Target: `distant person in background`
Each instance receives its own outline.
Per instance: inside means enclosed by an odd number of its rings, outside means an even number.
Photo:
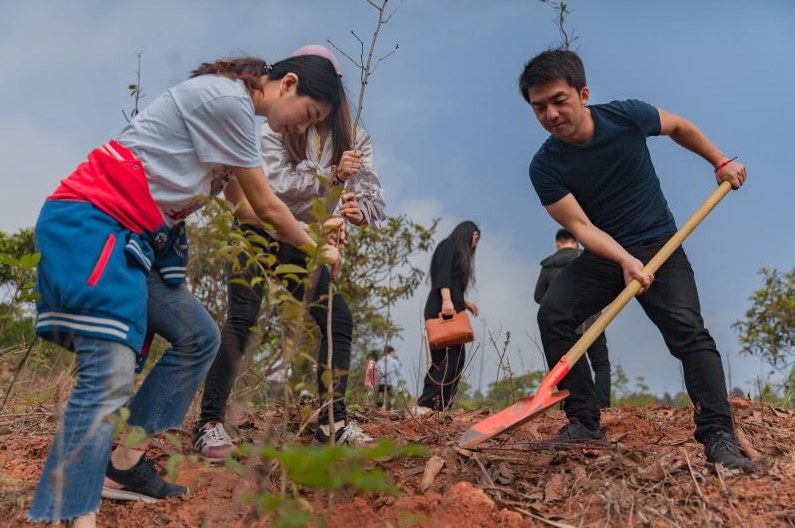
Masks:
[[[431,288],[425,307],[424,316],[426,321],[441,316],[452,316],[461,311],[468,310],[475,316],[479,315],[477,307],[466,300],[464,296],[468,288],[474,281],[474,256],[480,237],[480,230],[473,221],[464,221],[457,226],[450,235],[438,245],[432,257],[429,276],[432,283]],[[457,388],[465,363],[465,344],[431,350],[431,366],[425,378],[423,391],[412,413],[420,415],[432,410],[444,410],[449,406],[456,393]]]
[[[373,351],[368,354],[368,359],[364,373],[364,384],[367,396],[368,405],[371,405],[375,397],[375,389],[378,384],[377,362],[378,358],[378,353]]]
[[[571,262],[580,256],[579,243],[570,232],[564,229],[559,229],[556,234],[555,239],[556,252],[541,261],[542,268],[538,278],[534,294],[534,300],[540,304],[549,287],[561,271]],[[594,372],[596,397],[600,408],[608,408],[610,404],[611,374],[605,335],[603,332],[591,346],[588,350],[588,357],[591,367]],[[599,317],[600,313],[596,313],[577,328],[577,335],[582,335],[587,328]]]
[[[377,380],[379,381],[377,395],[377,406],[384,407],[388,410],[392,410],[392,400],[400,384],[401,376],[401,365],[396,357],[395,350],[391,345],[386,345],[384,355],[377,365]]]

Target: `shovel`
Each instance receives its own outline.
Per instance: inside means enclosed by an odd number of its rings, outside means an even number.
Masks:
[[[641,289],[641,283],[634,279],[605,310],[547,375],[539,386],[534,396],[521,398],[511,406],[474,425],[464,433],[458,444],[463,448],[471,448],[497,435],[513,430],[552,407],[569,395],[568,391],[553,392],[554,388],[567,374],[571,368],[584,354],[606,327]],[[643,268],[644,274],[655,274],[671,255],[731,189],[731,184],[725,180],[687,221]]]

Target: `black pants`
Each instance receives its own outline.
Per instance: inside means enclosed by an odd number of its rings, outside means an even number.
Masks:
[[[669,351],[682,362],[687,391],[694,405],[695,437],[702,443],[706,437],[719,430],[732,431],[732,423],[721,360],[714,341],[704,326],[693,272],[684,250],[680,247],[656,274],[652,288],[638,298],[644,311],[661,332]],[[609,304],[624,287],[622,269],[616,264],[586,252],[563,270],[545,295],[538,313],[538,321],[545,353],[550,366],[554,366],[577,340],[575,329],[586,319]],[[593,429],[599,426],[600,412],[588,366],[582,360],[573,366],[571,371],[557,387],[571,391],[563,406],[567,417]],[[648,262],[665,241],[656,240],[649,243],[627,248],[628,252],[643,262]],[[636,353],[645,352],[641,348]]]
[[[431,350],[431,365],[425,377],[423,391],[418,401],[418,405],[438,410],[443,410],[449,407],[457,391],[457,387],[465,365],[465,344],[443,349]]]
[[[588,359],[594,374],[595,394],[599,408],[606,408],[610,407],[611,376],[611,371],[605,334],[603,332],[591,346],[587,351]]]
[[[251,333],[251,327],[256,326],[264,291],[262,281],[252,288],[230,281],[228,285],[229,304],[226,320],[222,329],[220,349],[207,375],[201,405],[201,417],[197,427],[211,421],[224,422],[227,402]],[[335,373],[333,414],[335,421],[345,420],[347,414],[344,399],[350,362],[353,321],[351,311],[341,294],[334,294],[332,306],[332,341],[333,345],[332,366]],[[317,374],[320,397],[328,392],[322,380],[327,360],[327,314],[326,301],[316,302],[327,293],[330,277],[328,268],[324,267],[314,290],[308,301],[312,304],[310,314],[320,329],[321,335]],[[276,256],[279,264],[296,264],[302,267],[306,266],[305,253],[288,244],[282,242]],[[240,255],[241,275],[249,284],[255,275],[251,269],[245,267],[246,256]],[[292,281],[288,287],[297,299],[303,299],[303,284]],[[324,404],[319,417],[319,423],[327,423],[327,408]],[[270,238],[264,231],[256,230],[262,236]],[[253,229],[244,225],[243,230]]]

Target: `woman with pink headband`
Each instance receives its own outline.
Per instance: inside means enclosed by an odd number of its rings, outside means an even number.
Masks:
[[[371,139],[362,128],[356,129],[356,142],[353,150],[353,130],[347,98],[343,97],[338,110],[303,133],[276,130],[270,122],[263,125],[261,131],[261,148],[264,170],[274,191],[298,220],[309,223],[314,221],[312,206],[315,200],[324,196],[333,186],[347,183],[349,191],[343,194],[339,214],[354,225],[375,225],[384,218],[384,203],[381,184],[373,168]],[[250,285],[257,273],[248,267],[245,257],[241,256],[240,275],[230,276],[228,313],[223,327],[220,349],[207,375],[201,406],[201,414],[194,431],[194,448],[204,459],[211,461],[222,461],[235,445],[224,427],[227,404],[238,369],[259,314],[264,286],[262,282],[251,288],[231,279],[241,278]],[[332,304],[332,357],[334,377],[333,417],[336,443],[359,445],[370,443],[372,439],[347,417],[345,398],[350,360],[353,325],[352,314],[344,298],[335,293]],[[309,310],[320,330],[321,340],[318,356],[317,381],[320,396],[329,392],[323,381],[327,362],[327,313],[325,301],[317,303],[328,290],[329,273],[323,272],[309,300],[314,306]],[[279,264],[295,264],[304,267],[305,258],[296,247],[277,233],[272,233],[247,225],[239,225],[243,231],[252,231],[269,241],[276,240],[281,244],[276,254]],[[342,74],[335,56],[324,46],[307,46],[295,52],[294,56],[317,55],[332,61],[340,78]],[[316,441],[330,443],[330,429],[327,408],[322,406],[315,431]],[[303,299],[303,286],[292,281],[287,287],[296,298]],[[336,204],[329,204],[328,212],[332,214]]]

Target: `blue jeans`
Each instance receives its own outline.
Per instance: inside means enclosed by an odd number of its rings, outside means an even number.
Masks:
[[[78,517],[98,510],[103,482],[110,453],[115,422],[109,417],[128,402],[132,391],[136,353],[124,344],[75,334],[72,338],[78,361],[78,380],[66,406],[63,421],[47,459],[28,515],[31,521],[53,521]],[[150,329],[170,342],[171,346],[152,369],[128,406],[130,411],[129,424],[143,427],[148,434],[181,425],[184,416],[219,347],[220,335],[217,325],[202,305],[194,298],[185,285],[167,286],[157,271],[152,271],[148,278],[147,324]]]

